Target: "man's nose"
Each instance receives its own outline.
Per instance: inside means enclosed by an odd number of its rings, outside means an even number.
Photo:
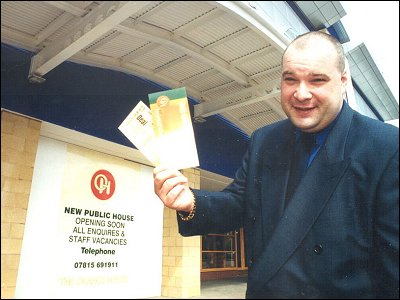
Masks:
[[[304,101],[309,99],[313,96],[312,95],[309,89],[305,83],[300,83],[297,88],[294,95],[299,101]]]

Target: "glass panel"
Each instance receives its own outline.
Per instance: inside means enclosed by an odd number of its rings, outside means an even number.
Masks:
[[[231,268],[236,267],[235,262],[235,253],[233,252],[203,252],[202,255],[202,267],[203,269],[216,268]]]
[[[205,251],[234,251],[235,249],[235,237],[231,235],[206,235],[208,236],[203,236],[202,241],[202,250]]]
[[[227,268],[237,268],[237,245],[236,238],[240,235],[237,235],[235,231],[224,234],[213,234],[202,236],[202,269]]]

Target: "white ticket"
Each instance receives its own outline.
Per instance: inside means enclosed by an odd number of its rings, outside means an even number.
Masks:
[[[156,138],[155,133],[153,128],[152,117],[152,113],[149,107],[145,105],[141,100],[139,102],[118,128],[138,149],[155,167],[159,164],[159,157],[157,149]]]

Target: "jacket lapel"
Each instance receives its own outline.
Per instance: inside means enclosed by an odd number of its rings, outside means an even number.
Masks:
[[[350,161],[344,159],[344,152],[347,134],[350,126],[352,115],[352,111],[345,102],[344,107],[337,123],[330,133],[324,146],[322,146],[319,152],[300,183],[296,191],[280,219],[278,220],[269,240],[264,246],[264,250],[249,275],[249,289],[256,290],[261,287],[272,278],[272,276],[276,273],[295,251],[310,230],[329,199],[334,192],[339,182],[349,165]],[[264,181],[267,185],[266,194],[270,188],[279,198],[269,198],[269,202],[283,202],[282,189],[285,189],[288,176],[288,165],[284,171],[276,171],[280,178],[267,178],[271,181]],[[278,204],[263,204],[263,216],[271,216],[278,211],[265,211],[268,209],[277,209]],[[283,163],[284,159],[281,155],[280,163]],[[281,182],[277,184],[277,179]]]

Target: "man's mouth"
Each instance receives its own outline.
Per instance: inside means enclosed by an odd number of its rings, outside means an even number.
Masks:
[[[314,107],[295,107],[297,106],[293,107],[297,110],[302,111],[310,111],[314,109]]]
[[[299,117],[309,117],[312,113],[314,111],[315,107],[302,107],[294,106],[296,113]]]

